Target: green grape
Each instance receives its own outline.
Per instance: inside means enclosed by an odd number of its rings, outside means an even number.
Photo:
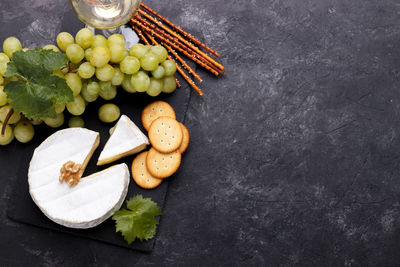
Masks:
[[[106,82],[100,82],[100,88],[99,95],[105,100],[110,100],[116,97],[117,93],[117,89],[116,86],[112,85],[110,81]]]
[[[65,109],[66,105],[65,103],[56,103],[55,106],[55,111],[58,115],[58,113],[62,113]]]
[[[85,125],[84,120],[80,117],[72,117],[69,119],[68,126],[71,128],[83,128]]]
[[[0,106],[2,106],[8,103],[8,101],[6,93],[4,91],[4,87],[2,86],[0,86]]]
[[[133,74],[140,70],[140,62],[136,57],[128,56],[124,58],[120,64],[120,68],[123,73],[128,74]]]
[[[59,113],[56,118],[48,118],[43,120],[46,125],[53,128],[57,128],[63,125],[64,121],[64,113]]]
[[[57,48],[58,47],[52,44],[47,44],[49,45],[46,45],[42,48],[46,50],[51,50],[55,52],[59,52],[61,51]]]
[[[14,138],[13,130],[11,126],[9,125],[7,125],[5,129],[4,135],[1,135],[0,133],[0,145],[8,145]],[[3,125],[3,123],[0,123],[0,129],[2,129]]]
[[[97,82],[91,82],[94,83],[97,85],[97,92],[92,94],[90,92],[88,88],[91,87],[93,87],[93,85],[87,84],[85,83],[82,88],[81,93],[81,95],[86,102],[92,102],[96,101],[99,95],[99,86]],[[91,90],[93,90],[92,88]]]
[[[99,47],[99,46],[106,47],[108,46],[107,40],[103,35],[99,35],[99,34],[94,36],[92,44],[92,48]]]
[[[4,76],[5,73],[7,69],[7,63],[4,62],[0,62],[0,75]]]
[[[118,67],[114,67],[114,75],[111,81],[112,85],[118,86],[121,85],[124,79],[124,74]]]
[[[163,67],[162,66],[158,66],[157,69],[156,68],[153,72],[152,70],[152,76],[157,79],[160,79],[164,77],[165,71]]]
[[[72,70],[77,70],[82,63],[83,62],[73,63],[71,61],[69,68]]]
[[[158,66],[159,63],[158,56],[152,53],[148,53],[140,59],[140,64],[143,69],[147,71],[151,71],[155,70]]]
[[[109,47],[111,55],[110,60],[110,62],[115,63],[120,63],[125,57],[125,51],[126,51],[125,47],[119,44],[117,44],[112,43]]]
[[[60,33],[59,33],[56,39],[57,44],[59,48],[63,51],[66,51],[67,48],[70,44],[74,44],[74,38],[70,33],[66,32],[62,32]]]
[[[68,73],[69,71],[69,69],[67,65],[66,65],[61,68],[60,69],[63,74],[64,75]]]
[[[6,63],[10,62],[10,60],[8,56],[4,53],[0,53],[0,62],[5,62]]]
[[[3,85],[4,83],[4,77],[0,75],[0,85]]]
[[[6,105],[0,108],[0,121],[3,123],[8,113],[12,108],[10,105]],[[18,122],[21,118],[21,114],[18,112],[14,112],[11,116],[9,120],[8,119],[8,124],[14,124]]]
[[[95,72],[95,68],[88,62],[84,62],[79,66],[78,71],[79,76],[84,79],[88,79],[92,77],[93,76]]]
[[[78,95],[79,95],[80,92],[82,87],[82,83],[81,79],[78,74],[74,73],[69,73],[65,75],[66,82],[68,86],[69,86],[73,93],[74,97]]]
[[[166,49],[162,46],[161,45],[151,46],[151,52],[158,56],[159,62],[162,62],[166,60],[168,55],[168,53]]]
[[[30,120],[30,123],[33,125],[39,125],[44,122],[41,120]]]
[[[161,65],[163,66],[165,70],[165,74],[163,75],[168,76],[169,76],[173,75],[176,71],[176,65],[173,61],[169,60],[165,60]]]
[[[14,131],[14,135],[17,140],[22,143],[26,143],[32,140],[33,137],[35,132],[34,133],[34,128],[30,122],[25,120],[23,121],[21,121],[15,126]]]
[[[106,65],[102,67],[96,68],[96,76],[98,80],[103,81],[111,81],[114,75],[114,69],[111,65],[107,64]]]
[[[88,28],[84,28],[80,30],[79,30],[75,37],[76,43],[82,47],[84,49],[91,47],[93,41],[94,35],[92,31]]]
[[[65,78],[63,71],[60,69],[56,69],[58,70],[54,70],[52,74],[61,78]]]
[[[139,71],[131,77],[131,84],[134,90],[138,92],[144,92],[149,89],[150,85],[150,79],[148,75],[143,71]]]
[[[125,46],[125,40],[124,36],[123,36],[120,34],[113,34],[109,37],[108,38],[108,46],[110,46],[112,44],[118,44],[124,46]]]
[[[88,61],[90,61],[90,57],[93,51],[93,49],[91,48],[89,48],[85,50],[85,59]]]
[[[167,93],[171,93],[175,91],[177,86],[175,77],[173,76],[167,76],[163,78],[163,85],[162,92]]]
[[[120,115],[120,111],[119,107],[114,104],[109,103],[103,105],[99,108],[98,115],[99,118],[102,122],[109,123],[116,121],[119,117]]]
[[[109,48],[99,46],[101,47],[97,47],[93,48],[92,52],[90,56],[90,62],[93,66],[98,67],[102,67],[108,63],[110,59],[111,55]]]
[[[22,50],[22,46],[20,41],[15,37],[8,37],[3,43],[3,50],[6,55],[10,58],[11,58],[13,53],[19,50]]]
[[[79,95],[73,98],[75,99],[71,102],[69,102],[66,104],[67,110],[68,110],[70,114],[77,116],[78,116],[84,113],[86,106],[84,99]]]
[[[95,81],[92,81],[88,83],[87,88],[88,93],[92,95],[98,95],[100,90],[100,88],[99,83]]]
[[[67,47],[66,52],[66,54],[69,60],[73,63],[78,63],[83,60],[83,59],[85,55],[83,48],[77,44],[71,44]]]
[[[150,86],[148,90],[146,91],[149,95],[154,97],[159,95],[161,93],[163,86],[163,80],[156,79],[152,77],[151,79],[150,77]]]
[[[125,74],[124,79],[121,85],[124,90],[130,93],[134,93],[137,91],[133,88],[131,80],[131,75],[126,75]]]
[[[142,44],[135,44],[130,48],[129,53],[130,56],[133,56],[139,59],[143,57],[149,50],[149,48]]]

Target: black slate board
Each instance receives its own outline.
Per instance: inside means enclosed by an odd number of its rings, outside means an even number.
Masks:
[[[119,246],[146,252],[150,252],[154,246],[155,238],[146,242],[135,242],[130,245],[127,245],[120,234],[115,232],[114,222],[110,219],[95,228],[82,230],[67,228],[54,223],[45,216],[34,203],[31,198],[28,190],[27,175],[28,166],[34,150],[39,144],[58,129],[52,129],[44,125],[35,127],[35,137],[29,144],[11,144],[0,151],[0,162],[5,158],[13,157],[18,164],[17,180],[14,187],[14,191],[9,201],[7,213],[12,220],[40,227],[54,230]],[[93,156],[87,167],[84,175],[92,173],[103,169],[114,164],[125,162],[130,168],[134,155],[125,158],[118,161],[102,167],[97,167],[96,164],[97,159],[109,136],[109,130],[114,124],[108,124],[102,123],[98,120],[97,115],[98,108],[103,104],[108,102],[117,104],[121,108],[121,113],[126,115],[133,120],[136,125],[145,133],[146,133],[141,124],[140,117],[141,112],[144,106],[153,101],[158,100],[163,100],[169,103],[175,110],[177,116],[177,120],[183,122],[189,101],[191,92],[189,87],[185,84],[171,95],[163,94],[155,98],[149,96],[145,93],[138,93],[132,94],[125,92],[122,88],[118,88],[118,93],[116,98],[110,101],[98,100],[88,105],[86,111],[82,116],[85,121],[85,128],[100,132],[100,144]],[[163,207],[168,187],[168,179],[163,182],[157,189],[151,190],[145,190],[138,187],[132,179],[130,182],[127,199],[136,194],[141,194],[145,197],[151,197],[162,209]],[[61,31],[67,31],[74,35],[78,30],[84,26],[70,9],[65,14]],[[10,173],[15,170],[15,166],[2,166],[2,168],[10,168]],[[68,125],[68,116],[66,116],[64,125],[60,129]]]
[[[10,157],[21,158],[18,162],[18,171],[17,178],[13,193],[8,206],[8,216],[13,220],[45,228],[59,231],[116,245],[132,249],[149,252],[153,249],[155,239],[145,242],[136,241],[130,245],[127,245],[120,234],[115,232],[114,222],[110,219],[95,228],[82,230],[78,229],[70,229],[54,223],[45,216],[34,203],[30,197],[27,180],[27,174],[28,166],[34,150],[40,143],[56,130],[43,125],[36,128],[35,138],[30,142],[11,152],[4,150],[0,150],[0,160],[5,157]],[[169,103],[176,110],[177,120],[184,122],[184,120],[190,96],[190,89],[186,86],[178,89],[175,93],[168,95],[163,94],[158,97],[154,98],[142,93],[129,94],[121,88],[118,88],[118,95],[114,100],[108,101],[98,100],[88,105],[86,111],[82,116],[86,123],[85,128],[100,132],[100,144],[88,165],[84,175],[87,175],[105,168],[114,164],[125,162],[130,168],[134,155],[125,158],[118,161],[102,167],[96,166],[97,159],[109,136],[109,130],[114,124],[109,124],[101,123],[97,117],[97,111],[100,106],[107,102],[115,103],[121,108],[121,113],[126,115],[133,120],[136,125],[145,133],[146,133],[141,124],[140,117],[141,112],[145,105],[156,100],[163,100]],[[168,178],[157,188],[153,190],[145,190],[138,187],[132,179],[130,182],[127,199],[136,194],[141,194],[145,197],[151,197],[161,208],[163,207],[168,187]],[[66,116],[64,127],[67,127],[68,116]],[[15,166],[3,166],[6,168],[15,168]]]

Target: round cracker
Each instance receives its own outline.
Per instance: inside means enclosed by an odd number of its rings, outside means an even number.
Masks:
[[[185,152],[188,147],[190,139],[190,137],[189,132],[186,126],[181,123],[178,124],[180,124],[183,136],[182,142],[179,148],[178,147],[178,151],[182,154]]]
[[[178,149],[181,144],[183,139],[183,135],[181,127],[179,123],[175,119],[168,117],[162,116],[152,122],[149,130],[148,135],[150,142],[155,149],[162,153],[169,153],[174,151]]]
[[[146,158],[148,153],[149,152],[145,151],[136,156],[136,157],[133,161],[131,168],[133,178],[136,184],[141,187],[145,189],[152,189],[157,187],[161,184],[163,180],[161,179],[156,178],[151,175],[147,169],[146,164]]]
[[[174,110],[167,102],[161,101],[156,101],[147,105],[143,110],[141,116],[142,123],[145,129],[148,131],[153,121],[158,118],[162,116],[170,117],[174,119],[176,119],[176,115]]]
[[[178,169],[180,165],[181,161],[181,155],[178,150],[171,153],[165,154],[161,153],[152,147],[148,152],[146,159],[146,164],[147,168],[151,175],[157,178],[166,178],[170,176],[175,173]]]

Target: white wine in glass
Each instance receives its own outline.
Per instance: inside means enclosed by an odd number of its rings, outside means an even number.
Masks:
[[[141,0],[69,0],[74,11],[80,20],[91,27],[104,30],[103,33],[106,37],[114,33],[126,33],[126,29],[124,30],[119,26],[121,26],[129,22],[132,16],[136,13],[140,6]],[[125,36],[125,37],[129,43],[127,36]],[[133,30],[130,31],[134,34]]]

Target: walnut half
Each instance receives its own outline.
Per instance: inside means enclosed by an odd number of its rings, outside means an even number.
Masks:
[[[68,183],[70,187],[72,187],[79,183],[81,177],[83,173],[83,169],[81,164],[76,164],[72,161],[67,161],[69,162],[64,163],[61,169],[60,170],[60,174],[59,181],[62,182],[66,182]]]

